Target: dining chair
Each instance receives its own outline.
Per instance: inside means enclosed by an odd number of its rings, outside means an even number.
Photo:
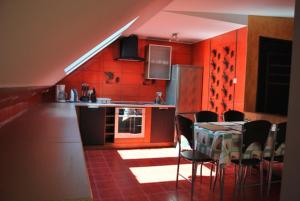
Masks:
[[[195,121],[198,122],[217,122],[218,120],[218,114],[214,112],[210,111],[199,111],[201,112],[196,112],[195,115]]]
[[[272,149],[270,157],[264,157],[264,160],[268,162],[268,180],[267,195],[269,196],[270,193],[271,183],[277,182],[279,181],[272,181],[273,165],[275,163],[283,163],[284,159],[284,157],[283,153],[277,153],[276,155],[276,151],[285,143],[286,133],[286,129],[287,123],[285,122],[283,122],[276,125],[276,131],[274,137]]]
[[[231,161],[235,166],[235,171],[236,189],[241,190],[240,189],[245,187],[246,178],[248,169],[248,167],[259,166],[260,177],[260,181],[259,183],[260,187],[260,191],[261,197],[263,194],[263,152],[269,135],[270,129],[272,124],[268,121],[264,120],[258,120],[254,121],[248,122],[243,125],[241,138],[239,159],[234,159]],[[251,156],[248,158],[244,157],[247,151],[248,155],[249,149],[248,151],[249,146],[253,145],[254,143],[258,144],[260,148],[259,151],[261,151],[261,155],[256,157]],[[238,173],[236,170],[238,165]]]
[[[178,188],[178,182],[179,176],[180,176],[187,180],[191,183],[191,200],[193,200],[194,189],[194,185],[198,164],[200,163],[202,167],[203,163],[209,162],[213,162],[211,158],[207,155],[202,153],[199,151],[195,149],[194,137],[193,132],[193,121],[180,115],[176,115],[175,119],[175,123],[177,134],[176,136],[178,148],[178,161],[177,165],[176,184],[176,188]],[[180,174],[180,164],[181,158],[182,158],[191,162],[192,164],[192,174],[191,179],[189,179]],[[210,184],[212,181],[212,170],[211,168],[210,177]],[[202,169],[201,167],[200,172],[200,177],[202,177]]]
[[[244,121],[245,116],[244,113],[236,110],[229,110],[225,112],[224,112],[223,116],[223,120],[228,122],[229,121]]]
[[[200,123],[203,122],[218,122],[218,114],[214,112],[210,111],[203,110],[195,113],[194,116],[195,121]],[[219,171],[219,166],[218,161],[214,161],[215,166],[216,170],[216,174],[214,180],[213,186],[213,190],[215,190],[216,183],[218,179]],[[201,172],[202,170],[202,165],[201,163],[200,170]],[[210,187],[212,187],[211,185],[210,183]]]

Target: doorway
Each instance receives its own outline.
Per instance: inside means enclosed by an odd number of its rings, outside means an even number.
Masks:
[[[292,45],[292,41],[264,37],[260,37],[259,42],[259,57],[258,78],[257,93],[256,108],[256,112],[268,113],[270,114],[287,115],[288,107],[289,87],[290,77],[291,59]]]

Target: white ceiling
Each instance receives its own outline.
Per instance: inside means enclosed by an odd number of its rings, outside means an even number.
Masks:
[[[294,17],[294,8],[295,0],[173,0],[164,10],[179,11],[184,11],[205,12],[226,13],[246,15],[256,15],[271,16]]]
[[[242,27],[248,24],[247,23],[248,15],[276,16],[281,17],[294,17],[294,8],[295,0],[243,0],[239,1],[235,0],[173,0],[170,4],[135,31],[135,33],[145,38],[170,39],[172,33],[178,33],[179,41],[183,42],[192,43],[216,36]]]
[[[179,42],[191,43],[216,36],[229,31],[241,28],[246,25],[227,22],[209,19],[179,14],[161,11],[163,12],[160,12],[139,28],[134,32],[142,37],[146,38],[157,39],[169,39],[172,33],[178,33]]]

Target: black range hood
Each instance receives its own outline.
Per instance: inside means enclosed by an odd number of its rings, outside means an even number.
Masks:
[[[120,41],[120,53],[118,58],[116,58],[117,60],[126,61],[144,61],[144,58],[139,57],[138,54],[138,39],[137,35],[129,35],[131,36],[121,38]]]

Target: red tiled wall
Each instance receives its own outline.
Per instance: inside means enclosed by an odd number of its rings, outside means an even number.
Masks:
[[[106,48],[92,58],[76,70],[59,82],[59,84],[66,84],[66,91],[68,94],[71,88],[76,88],[80,94],[81,84],[85,82],[89,84],[90,88],[95,86],[97,97],[105,97],[112,98],[112,100],[133,101],[154,101],[156,91],[161,91],[165,94],[166,81],[156,80],[154,84],[149,83],[148,81],[146,85],[143,84],[144,78],[144,62],[117,61],[113,59],[118,56],[118,41],[117,41]],[[153,44],[168,45],[172,46],[172,64],[192,64],[192,45],[155,41],[140,39],[139,42],[139,56],[144,57],[145,46],[149,44]],[[113,72],[115,76],[120,78],[119,82],[106,83],[106,77],[105,72]]]
[[[203,83],[202,110],[210,110],[216,112],[216,106],[218,109],[218,113],[221,114],[225,111],[224,110],[233,109],[243,111],[244,109],[245,76],[246,70],[246,61],[247,39],[247,28],[243,28],[203,41],[202,41],[193,45],[193,59],[192,64],[199,65],[204,67]],[[223,80],[222,75],[224,71],[229,76],[229,80],[235,77],[237,78],[237,84],[231,87]],[[231,72],[227,70],[223,63],[225,57],[227,58],[230,64],[234,65],[235,71]],[[227,93],[232,93],[233,97],[234,98],[230,101],[227,96],[224,96],[222,90],[223,84],[229,92]],[[212,82],[211,75],[213,72],[216,76],[216,77],[220,82],[219,86],[215,86]],[[229,49],[234,51],[234,56],[232,57],[226,54],[223,49],[226,45]],[[213,60],[220,68],[219,73],[215,72],[211,64]],[[220,53],[220,59],[214,58],[212,54],[212,50],[217,50],[218,53]],[[215,94],[219,94],[218,100],[216,100],[216,96],[213,96],[210,89],[213,86],[215,90]],[[214,100],[215,106],[211,107],[209,101]],[[225,109],[222,104],[223,99],[227,106]]]
[[[208,106],[208,92],[209,68],[209,64],[210,50],[209,52],[210,46],[210,40],[204,40],[206,41],[202,41],[193,45],[193,62],[192,60],[193,65],[195,65],[203,67],[203,75],[202,102],[202,109],[206,109]]]

